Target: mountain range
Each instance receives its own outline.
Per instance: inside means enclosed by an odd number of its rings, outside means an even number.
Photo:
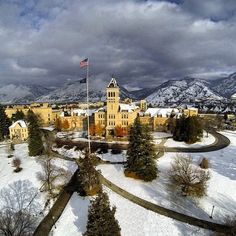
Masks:
[[[236,72],[227,77],[219,78],[215,80],[208,81],[203,79],[186,77],[186,78],[175,80],[169,80],[156,87],[143,89],[130,92],[119,84],[120,88],[121,99],[128,97],[132,98],[134,100],[146,99],[150,104],[154,105],[163,106],[177,104],[177,105],[199,101],[227,101],[236,91]],[[48,88],[36,85],[21,85],[11,84],[0,87],[0,102],[5,104],[16,103],[28,103],[33,101],[44,102],[74,102],[79,101],[83,102],[86,101],[86,86],[78,81],[70,81],[57,88]],[[93,86],[91,88],[89,93],[90,101],[105,101],[105,90],[100,90]]]

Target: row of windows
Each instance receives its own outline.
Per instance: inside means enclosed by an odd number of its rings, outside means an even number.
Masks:
[[[128,121],[122,121],[122,125],[126,125],[127,126],[128,125]]]
[[[100,123],[98,124],[105,125],[105,121],[101,120],[97,122]]]
[[[15,129],[11,131],[13,132],[11,133],[17,133],[21,132],[22,133],[26,133],[28,131],[25,129]]]
[[[115,121],[110,121],[108,122],[109,126],[115,126]]]
[[[122,114],[122,119],[127,118],[128,118],[128,114]]]
[[[108,92],[108,97],[115,97],[115,92]]]
[[[115,119],[115,115],[113,114],[109,114],[108,117],[110,119]]]
[[[106,116],[103,114],[98,114],[98,118],[104,118]]]

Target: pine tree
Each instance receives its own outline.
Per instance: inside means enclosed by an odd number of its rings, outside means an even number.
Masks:
[[[1,104],[0,105],[0,141],[1,141],[9,135],[9,127],[11,124],[10,120],[7,116],[5,112],[5,110]]]
[[[99,178],[99,174],[94,167],[90,156],[89,155],[88,150],[86,150],[85,155],[86,156],[82,159],[81,160],[79,164],[79,169],[77,177],[78,182],[78,191],[80,195],[95,195],[101,188],[101,186]]]
[[[28,127],[29,136],[28,137],[28,143],[29,155],[31,156],[35,156],[43,154],[44,148],[42,140],[42,135],[40,129],[39,122],[37,116],[32,112],[34,111],[29,110],[27,115]]]
[[[134,175],[133,177],[139,178],[145,181],[151,181],[157,177],[157,167],[155,162],[156,154],[154,146],[152,142],[153,140],[148,127],[146,126],[142,126],[140,122],[139,118],[136,118],[134,125],[130,128],[129,144],[127,152],[127,162],[125,166],[125,175],[130,176]]]
[[[105,236],[120,236],[120,229],[118,221],[115,218],[115,213],[116,209],[114,206],[111,210],[109,199],[107,194],[101,191],[99,191],[98,195],[95,200],[91,200],[91,204],[89,208],[87,227],[87,228],[86,232],[82,235],[87,236],[100,236],[98,235]]]
[[[194,116],[188,117],[182,116],[176,121],[176,125],[174,129],[173,135],[173,139],[177,141],[183,141],[189,143],[194,143],[198,141],[202,136],[203,130],[202,131],[202,126],[200,122],[198,117]]]
[[[25,118],[25,116],[23,112],[18,110],[16,112],[12,117],[12,121],[14,121],[14,122],[18,120],[24,120]]]

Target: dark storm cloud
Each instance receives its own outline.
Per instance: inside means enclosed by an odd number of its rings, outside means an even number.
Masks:
[[[120,83],[128,86],[143,87],[156,85],[167,79],[178,78],[189,75],[207,76],[216,76],[221,73],[228,73],[235,71],[236,51],[235,39],[236,35],[236,28],[234,11],[235,7],[234,1],[225,2],[220,0],[216,0],[217,7],[210,0],[202,1],[130,1],[102,0],[98,2],[94,0],[84,1],[49,1],[45,0],[37,1],[22,1],[26,4],[19,4],[19,1],[10,1],[6,4],[0,3],[0,59],[0,82],[12,82],[39,83],[52,85],[62,83],[68,79],[72,80],[84,76],[86,72],[79,69],[79,61],[89,56],[91,62],[90,73],[93,81],[101,87],[109,80],[112,73],[118,78]]]

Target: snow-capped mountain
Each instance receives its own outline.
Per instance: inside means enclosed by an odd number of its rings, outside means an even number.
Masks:
[[[82,83],[82,84],[78,81],[74,81],[72,82],[66,83],[61,87],[53,91],[46,95],[42,96],[37,99],[37,101],[41,102],[45,101],[50,102],[76,102],[80,101],[81,102],[85,102],[87,97],[86,85]],[[105,101],[106,99],[106,95],[105,88],[102,90],[97,89],[95,86],[91,86],[89,90],[89,101],[94,102],[101,101]],[[132,98],[133,96],[124,87],[120,86],[120,93],[121,99],[127,98],[128,97]]]
[[[204,80],[191,78],[184,78],[186,79],[176,80],[172,80],[168,81],[157,87],[153,93],[146,97],[147,102],[148,102],[154,105],[158,105],[162,106],[170,104],[180,104],[189,103],[201,100],[224,100],[224,97],[223,97],[216,92],[214,90],[210,89],[210,83]]]
[[[211,86],[212,84],[212,89],[213,89],[219,93],[221,95],[225,97],[229,98],[234,94],[236,93],[236,73],[234,73],[228,76],[229,77],[220,78],[214,81],[212,81]]]
[[[8,84],[10,85],[0,86],[0,102],[3,103],[7,104],[8,103],[26,103],[30,102],[35,101],[38,97],[48,93],[52,90],[38,85],[24,85]]]
[[[120,85],[120,92],[121,100],[128,97],[134,100],[146,99],[148,103],[161,106],[172,105],[178,105],[202,101],[206,104],[212,104],[217,101],[225,103],[230,96],[236,92],[236,73],[235,73],[225,78],[221,78],[210,82],[202,79],[188,78],[177,80],[170,80],[154,88],[146,88],[136,91],[130,92],[121,85]],[[34,101],[43,102],[82,102],[86,101],[86,84],[81,84],[80,81],[70,81],[59,87],[53,89],[35,85],[19,85],[11,84],[0,87],[0,103],[29,103]],[[105,101],[106,96],[105,92],[106,86],[99,85],[103,89],[99,89],[97,84],[94,85],[90,84],[89,95],[91,102],[101,101]]]

